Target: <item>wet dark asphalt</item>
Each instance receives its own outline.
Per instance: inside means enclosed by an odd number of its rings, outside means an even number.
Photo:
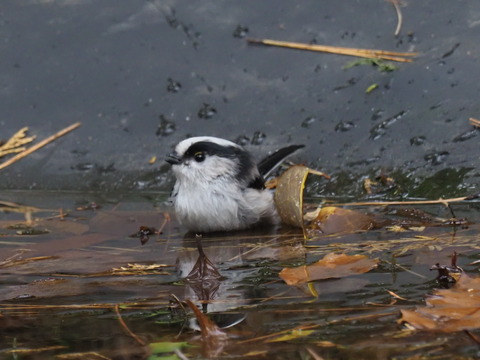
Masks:
[[[344,0],[341,5],[332,1],[218,2],[83,0],[4,0],[0,6],[0,139],[6,139],[22,126],[30,126],[30,133],[42,139],[75,122],[82,121],[81,128],[0,172],[0,189],[131,190],[168,190],[172,180],[163,158],[179,140],[191,135],[213,135],[241,141],[260,157],[270,151],[289,143],[305,143],[307,148],[294,159],[333,175],[332,185],[319,188],[329,194],[360,193],[362,179],[383,169],[404,179],[416,197],[478,192],[478,132],[467,122],[470,117],[480,117],[478,70],[480,63],[480,2],[473,0],[429,0],[407,3],[402,7],[403,23],[399,37],[394,36],[397,19],[392,3],[381,0]],[[399,64],[394,72],[382,73],[372,66],[345,67],[353,58],[343,56],[248,45],[244,37],[261,38],[351,47],[420,52],[412,64]],[[373,83],[379,87],[370,93],[365,90]],[[428,193],[431,186],[441,188],[438,192]],[[154,156],[158,156],[154,165],[148,162]]]

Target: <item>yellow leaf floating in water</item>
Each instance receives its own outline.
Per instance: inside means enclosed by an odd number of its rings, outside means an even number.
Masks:
[[[329,178],[329,176],[321,172],[310,169],[302,165],[294,165],[285,171],[278,180],[274,198],[276,207],[281,218],[284,223],[301,228],[305,231],[303,217],[303,192],[306,180],[309,174],[313,174]]]

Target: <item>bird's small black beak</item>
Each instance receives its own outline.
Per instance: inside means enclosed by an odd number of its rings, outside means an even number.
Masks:
[[[169,154],[166,158],[165,161],[172,165],[177,165],[181,163],[182,161],[180,157],[175,153],[171,153],[173,154]]]

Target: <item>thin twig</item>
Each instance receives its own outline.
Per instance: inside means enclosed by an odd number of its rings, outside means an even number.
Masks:
[[[119,309],[119,305],[117,304],[115,304],[114,309],[117,316],[117,318],[120,323],[120,324],[125,331],[135,340],[142,346],[144,346],[146,345],[144,341],[141,339],[128,328],[128,327],[121,316]]]
[[[398,36],[401,30],[402,25],[403,21],[403,18],[400,6],[398,0],[386,0],[389,1],[394,6],[397,16],[397,26],[395,31],[394,34],[395,37]]]
[[[29,148],[6,161],[0,164],[0,170],[1,170],[14,163],[18,161],[44,146],[52,142],[58,138],[63,136],[79,127],[82,124],[79,122],[77,122],[49,137],[37,144]]]
[[[412,62],[413,60],[407,57],[413,57],[418,55],[418,53],[408,52],[399,52],[369,49],[348,48],[323,45],[308,44],[267,39],[247,39],[247,42],[254,44],[259,44],[304,50],[324,52],[352,56],[367,58],[375,58],[401,62]]]

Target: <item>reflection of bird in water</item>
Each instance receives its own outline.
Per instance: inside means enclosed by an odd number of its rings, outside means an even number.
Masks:
[[[177,255],[177,270],[180,276],[185,279],[185,299],[190,299],[195,302],[201,302],[204,312],[214,312],[229,310],[251,304],[252,299],[272,296],[263,293],[269,289],[252,286],[251,282],[258,278],[262,272],[263,267],[255,266],[258,262],[269,261],[275,262],[288,259],[304,259],[305,249],[303,245],[303,237],[301,233],[289,234],[282,233],[282,231],[291,231],[291,229],[280,229],[264,228],[258,229],[227,233],[206,234],[200,238],[190,233],[186,234],[183,240],[182,248],[176,251]],[[200,250],[194,249],[197,244]]]
[[[203,233],[208,232],[237,230],[249,228],[255,225],[264,224],[274,224],[278,222],[278,216],[274,205],[272,192],[265,188],[264,178],[280,163],[288,156],[304,145],[292,145],[281,149],[268,156],[257,165],[254,161],[252,155],[242,147],[225,139],[204,136],[190,138],[182,141],[175,147],[175,151],[167,157],[166,161],[172,165],[172,169],[176,177],[176,181],[171,197],[178,220],[190,231]]]

